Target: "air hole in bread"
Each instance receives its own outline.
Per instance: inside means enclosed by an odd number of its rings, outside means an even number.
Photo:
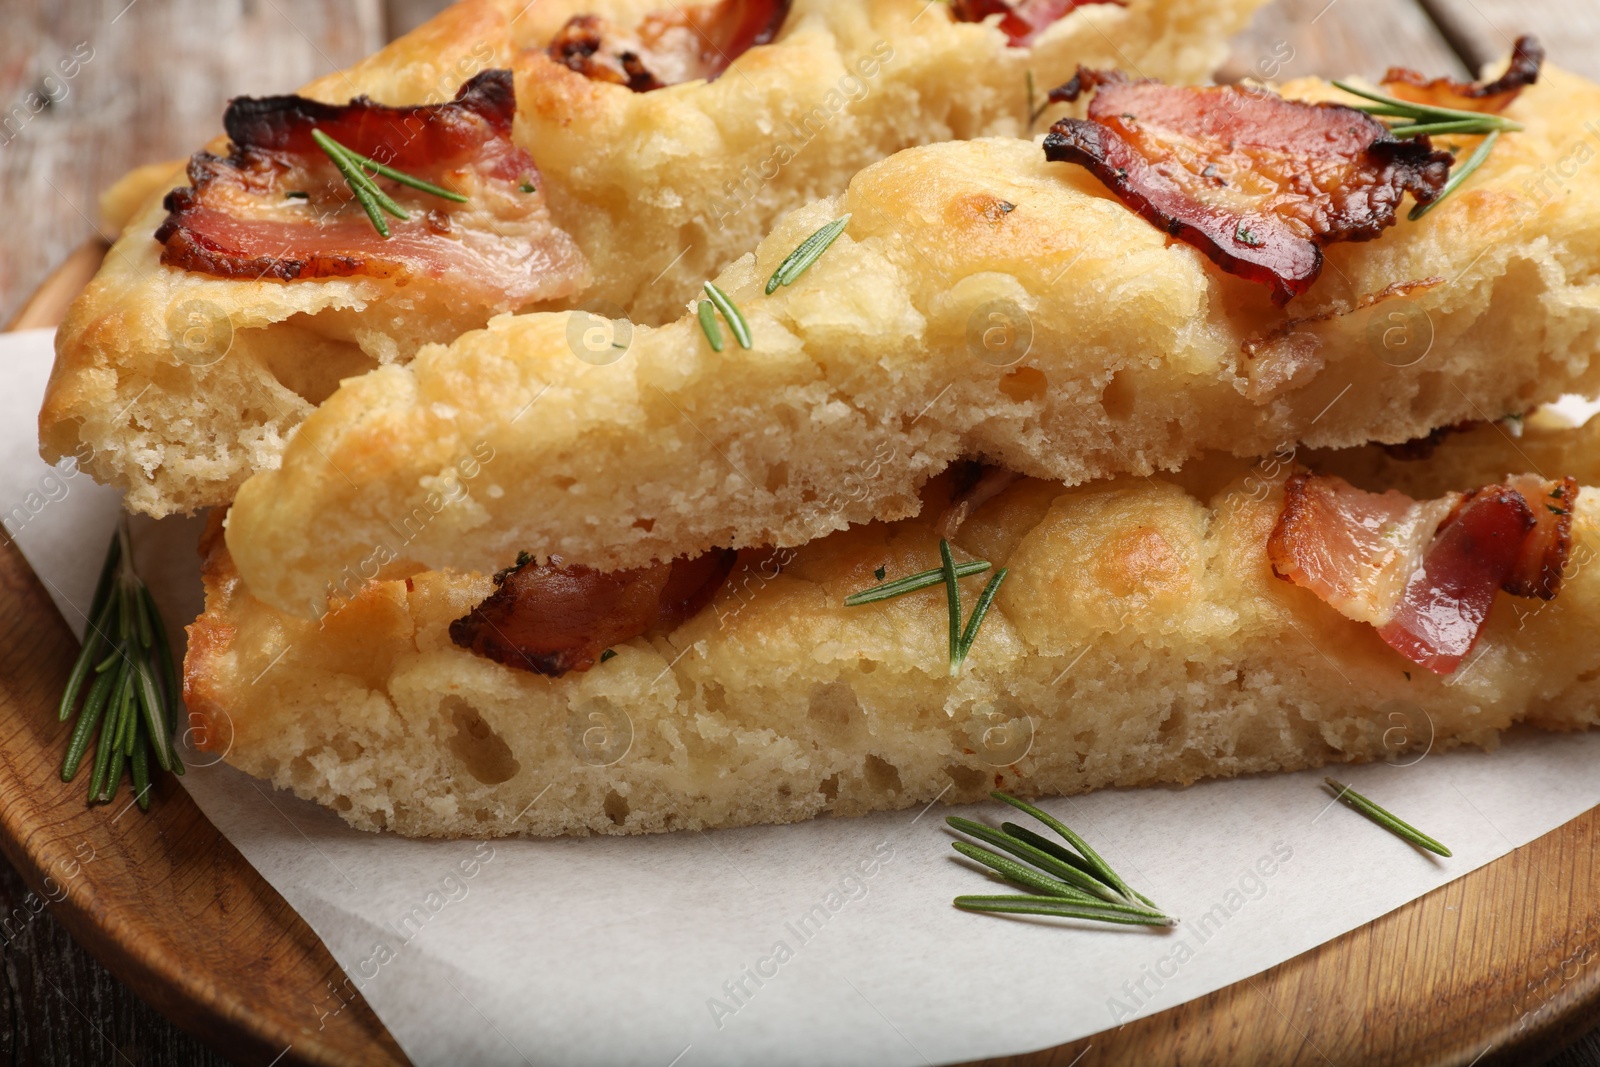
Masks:
[[[1101,403],[1107,417],[1114,421],[1126,421],[1133,413],[1135,397],[1133,387],[1127,378],[1114,373],[1102,392]]]
[[[861,708],[853,688],[841,680],[813,686],[808,703],[808,716],[812,721],[830,728],[842,736],[861,717]]]
[[[265,330],[240,331],[235,337],[228,358],[237,358],[247,351],[257,356],[278,382],[312,405],[319,405],[333,393],[342,379],[358,376],[376,368],[379,362],[353,342],[334,340],[307,329],[294,326],[291,321],[276,324],[270,332]]]
[[[495,785],[510,780],[520,771],[520,765],[513,755],[509,746],[483,719],[477,710],[459,697],[447,696],[441,703],[441,711],[447,712],[455,730],[447,746],[473,778],[486,785]]]
[[[864,763],[864,776],[868,786],[877,792],[885,792],[897,794],[902,791],[902,784],[897,768],[892,764],[873,754],[867,754]]]
[[[1048,377],[1035,367],[1023,366],[1015,368],[1000,379],[999,388],[1002,394],[1017,403],[1037,402],[1043,399],[1048,391]]]
[[[953,764],[946,767],[946,772],[951,779],[960,794],[969,795],[986,791],[987,785],[987,777],[985,771]]]
[[[765,480],[765,487],[768,492],[776,492],[788,485],[789,478],[789,469],[787,463],[781,461],[768,468]]]
[[[1183,708],[1174,706],[1169,711],[1158,727],[1158,735],[1160,742],[1165,743],[1175,738],[1183,729],[1187,722],[1187,713]]]
[[[624,824],[630,811],[629,803],[626,797],[614,790],[607,793],[603,806],[603,810],[610,821],[615,825],[620,826]]]
[[[826,799],[831,802],[837,799],[839,788],[839,775],[834,773],[820,783],[819,790]]]

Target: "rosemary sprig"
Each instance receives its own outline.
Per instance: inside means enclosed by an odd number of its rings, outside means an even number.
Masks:
[[[71,781],[80,769],[92,740],[96,744],[88,794],[91,803],[111,800],[129,761],[137,801],[141,809],[148,809],[151,753],[160,769],[182,774],[183,767],[172,748],[171,737],[177,721],[178,692],[169,644],[154,600],[133,567],[127,524],[122,522],[111,542],[92,603],[84,642],[70,675],[57,712],[63,723],[77,716],[60,772],[63,781]],[[80,709],[77,703],[86,683],[89,687]]]
[[[951,678],[958,676],[995,596],[1009,571],[1003,567],[992,576],[981,593],[963,632],[961,625],[962,615],[955,563],[947,540],[941,539],[940,546],[943,578],[946,586],[949,618],[949,670]]]
[[[1332,85],[1373,103],[1357,105],[1357,109],[1373,116],[1408,120],[1388,127],[1398,139],[1443,134],[1486,135],[1484,140],[1467,160],[1455,170],[1437,197],[1428,203],[1414,205],[1407,218],[1416,222],[1454,192],[1487,158],[1501,132],[1523,130],[1523,125],[1496,115],[1420,104],[1334,80]]]
[[[1061,835],[1070,849],[1007,821],[999,829],[953,815],[946,820],[950,826],[1025,862],[1021,863],[964,840],[951,843],[956,852],[990,868],[1005,881],[1034,892],[1029,894],[975,895],[956,897],[955,907],[975,911],[1049,915],[1135,925],[1171,926],[1176,920],[1162,912],[1149,898],[1132,890],[1088,844],[1067,826],[1036,807],[998,790],[990,795],[1039,819],[1046,827]]]
[[[430,183],[355,152],[341,144],[320,130],[313,129],[311,135],[314,142],[325,152],[344,178],[352,193],[361,204],[375,228],[385,239],[391,235],[381,212],[386,212],[402,221],[410,219],[409,214],[379,188],[367,170],[414,189],[454,202],[468,202],[466,196]]]
[[[1454,192],[1487,158],[1500,135],[1500,131],[1496,130],[1489,133],[1463,164],[1455,170],[1437,197],[1427,204],[1415,204],[1408,215],[1408,220],[1413,221],[1420,219],[1435,206]]]
[[[1444,857],[1452,856],[1451,850],[1436,840],[1395,816],[1372,801],[1332,778],[1327,776],[1324,781],[1336,792],[1336,799],[1392,833],[1416,846]]]
[[[708,281],[703,285],[709,300],[726,320],[740,347],[747,350],[751,348],[753,341],[748,325],[740,311],[728,295],[713,283]],[[706,313],[702,309],[701,322],[703,329],[706,323]],[[713,343],[713,348],[717,350],[717,346]]]
[[[852,216],[848,213],[827,224],[812,234],[785,258],[766,283],[765,292],[769,296],[780,286],[790,285],[812,266],[845,229]]]
[[[454,189],[448,189],[399,170],[352,149],[348,149],[320,130],[313,130],[311,135],[325,153],[330,145],[351,162],[360,163],[365,169],[380,174],[385,178],[445,200],[451,200],[455,203],[466,203],[468,199]]]
[[[846,597],[844,602],[846,606],[858,606],[892,598],[934,586],[944,581],[943,567],[939,567],[887,582],[853,593]],[[957,577],[964,577],[990,570],[991,562],[978,560],[956,564]]]
[[[698,306],[697,317],[700,326],[710,346],[714,352],[723,352],[724,344],[722,332],[716,318],[714,307],[709,300],[700,300]]]
[[[858,606],[892,598],[943,583],[946,587],[948,619],[948,655],[950,676],[957,677],[978,635],[979,630],[1009,570],[1001,568],[984,587],[964,628],[958,584],[958,579],[988,570],[993,565],[987,561],[972,561],[956,564],[947,539],[940,539],[941,566],[850,594],[845,600],[845,606]]]

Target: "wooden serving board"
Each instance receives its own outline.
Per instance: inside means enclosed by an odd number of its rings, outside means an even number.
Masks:
[[[169,1019],[242,1064],[406,1064],[399,1047],[366,1003],[357,1000],[337,1015],[321,1017],[330,984],[341,985],[342,971],[309,927],[209,822],[172,777],[163,775],[148,813],[119,804],[87,808],[82,781],[64,785],[57,773],[68,730],[54,710],[79,645],[15,545],[5,541],[0,556],[0,848],[78,941]],[[995,1067],[1061,1067],[1127,1063],[1488,1065],[1535,1062],[1570,1043],[1600,1017],[1600,818],[1597,807],[1536,841],[1365,926],[1235,985],[1126,1026],[1052,1049],[984,1062]],[[95,243],[75,252],[13,319],[10,329],[53,325],[97,266],[104,247]]]

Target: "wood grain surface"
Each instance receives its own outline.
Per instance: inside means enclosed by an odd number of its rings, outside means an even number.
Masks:
[[[0,846],[17,870],[0,865],[0,934],[5,962],[0,1057],[11,1063],[214,1063],[188,1033],[240,1063],[403,1064],[404,1056],[363,1002],[323,1019],[313,1007],[341,972],[314,935],[168,780],[150,814],[83,806],[80,784],[62,785],[54,772],[64,738],[51,710],[77,647],[13,544],[3,543],[0,556]],[[1550,1067],[1600,1064],[1600,1040],[1587,1031],[1600,1014],[1600,816],[1598,809],[1498,861],[1344,937],[1211,996],[1061,1048],[988,1062],[1007,1067],[1136,1063],[1533,1064],[1568,1045]],[[51,325],[94,267],[103,248],[96,207],[97,193],[132,165],[184,155],[215,133],[224,99],[237,93],[279,91],[359,57],[443,7],[441,0],[11,0],[0,58],[0,192],[8,221],[0,230],[0,319],[16,327]],[[1506,52],[1518,32],[1538,32],[1557,63],[1600,79],[1600,3],[1583,0],[1277,0],[1238,41],[1221,78],[1381,72],[1390,63],[1463,74]],[[110,967],[121,984],[81,951],[79,943]]]

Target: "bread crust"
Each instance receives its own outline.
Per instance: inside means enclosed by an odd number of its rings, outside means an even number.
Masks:
[[[993,787],[1024,795],[1060,794],[1377,759],[1406,763],[1460,744],[1494,747],[1501,732],[1519,721],[1550,729],[1584,729],[1600,719],[1600,651],[1591,638],[1600,617],[1600,490],[1581,491],[1568,579],[1554,602],[1501,598],[1471,659],[1442,679],[1407,663],[1373,632],[1271,573],[1264,546],[1281,508],[1281,483],[1300,461],[1373,489],[1394,487],[1421,497],[1479,485],[1529,467],[1600,484],[1600,424],[1580,431],[1531,429],[1514,443],[1492,426],[1446,440],[1430,460],[1400,464],[1374,446],[1336,454],[1301,452],[1254,463],[1213,455],[1174,476],[1130,477],[1073,488],[1023,480],[983,506],[959,529],[957,552],[1011,568],[960,678],[946,672],[946,608],[939,588],[864,607],[844,608],[847,593],[935,562],[943,480],[933,482],[924,518],[853,528],[794,550],[779,567],[749,552],[713,606],[672,633],[634,639],[589,672],[552,679],[505,667],[451,645],[446,628],[492,588],[489,577],[431,572],[369,584],[318,623],[282,614],[250,596],[214,535],[206,568],[207,610],[191,629],[186,698],[210,746],[238,767],[335,809],[354,826],[420,836],[620,834],[779,822],[982,797]]]
[[[1080,168],[1045,162],[1036,143],[994,138],[904,151],[858,174],[845,196],[797,211],[717,280],[749,319],[755,347],[712,351],[691,313],[661,329],[636,328],[615,363],[582,359],[569,315],[508,316],[414,360],[346,382],[304,426],[279,470],[259,473],[241,488],[227,534],[234,559],[257,596],[287,611],[316,611],[327,591],[402,565],[491,571],[525,549],[613,570],[722,546],[797,545],[852,524],[915,514],[917,487],[960,455],[980,456],[1031,476],[1064,482],[1175,469],[1206,450],[1258,456],[1295,442],[1314,448],[1409,440],[1442,425],[1524,411],[1567,392],[1600,393],[1600,297],[1593,280],[1600,240],[1600,172],[1580,168],[1561,195],[1542,195],[1538,177],[1588,139],[1587,116],[1600,110],[1600,86],[1552,69],[1509,110],[1528,130],[1505,140],[1466,185],[1418,223],[1401,222],[1379,240],[1331,247],[1317,287],[1283,311],[1263,288],[1218,271],[1199,252],[1147,225]],[[848,211],[847,231],[796,284],[764,296],[766,278],[810,232]],[[1323,82],[1287,86],[1296,97],[1329,95]]]
[[[543,195],[555,223],[577,240],[593,272],[578,296],[542,307],[594,306],[650,324],[672,318],[704,279],[750,248],[782,214],[821,196],[837,194],[858,169],[902,147],[946,138],[1021,132],[1027,69],[1044,85],[1069,77],[1075,63],[1137,62],[1142,70],[1181,81],[1205,77],[1261,0],[1132,0],[1127,8],[1094,4],[1061,20],[1033,49],[1007,49],[1002,34],[988,25],[954,24],[920,0],[799,0],[779,42],[747,53],[725,77],[642,94],[587,79],[546,59],[542,48],[571,13],[594,12],[629,26],[660,0],[575,0],[529,6],[521,0],[465,0],[354,67],[306,85],[302,94],[337,104],[360,92],[393,105],[448,100],[462,81],[491,66],[515,69],[520,110],[514,136],[539,163]],[[158,191],[133,181],[108,200],[108,213],[128,226],[57,335],[57,366],[40,420],[41,450],[50,463],[70,453],[98,480],[125,489],[130,509],[160,515],[225,504],[250,471],[275,466],[288,435],[343,378],[412,356],[424,343],[448,341],[485,323],[492,312],[446,286],[405,286],[371,278],[238,282],[162,266],[152,234],[164,216]]]

